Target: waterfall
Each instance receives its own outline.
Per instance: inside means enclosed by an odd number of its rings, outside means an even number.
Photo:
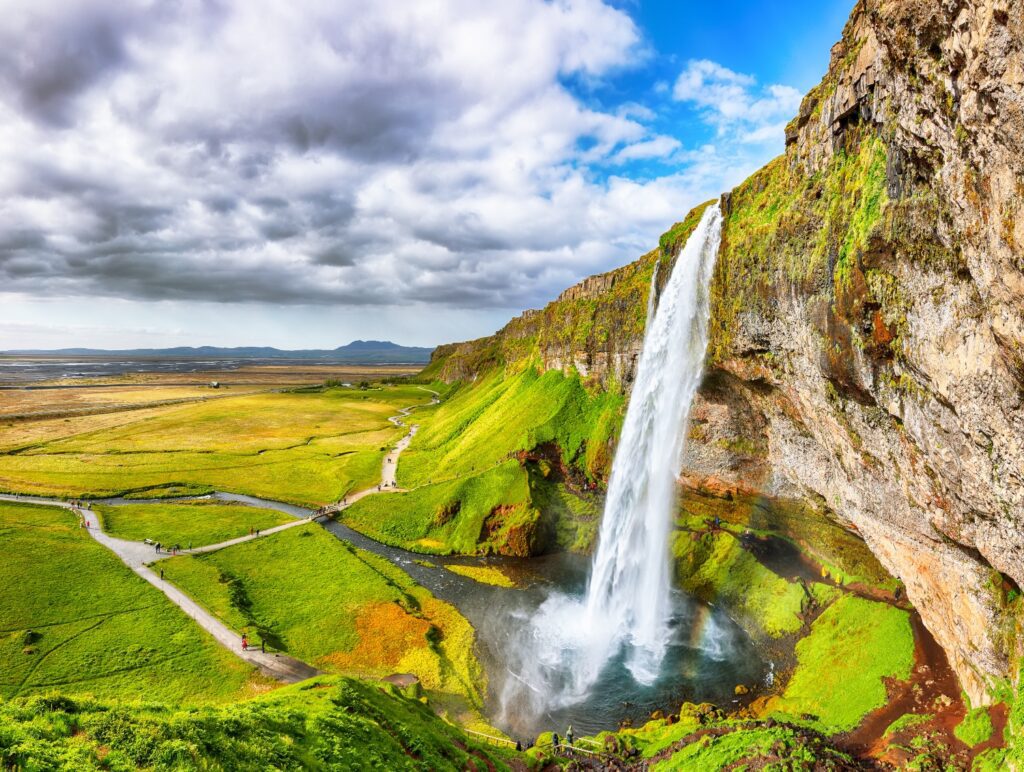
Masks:
[[[597,547],[585,596],[579,599],[556,593],[547,599],[528,623],[525,639],[514,642],[520,653],[510,664],[511,675],[501,701],[508,708],[511,699],[521,711],[524,700],[536,710],[573,704],[584,699],[610,661],[619,657],[637,683],[651,685],[657,678],[670,638],[672,599],[669,540],[676,503],[675,486],[682,460],[690,405],[701,381],[709,315],[708,289],[721,235],[721,214],[718,206],[709,206],[679,255],[652,318],[648,319],[641,356],[612,470]]]

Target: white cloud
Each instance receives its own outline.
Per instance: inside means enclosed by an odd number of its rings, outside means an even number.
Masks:
[[[660,135],[650,139],[628,145],[615,154],[614,160],[619,163],[635,160],[666,158],[683,146],[678,139],[664,135]]]
[[[706,120],[716,126],[722,133],[735,132],[742,143],[761,143],[777,141],[782,137],[785,124],[798,110],[801,99],[801,93],[790,86],[774,84],[759,89],[754,76],[735,72],[717,63],[707,60],[690,60],[679,75],[673,87],[673,97],[678,101],[690,103],[701,109]]]
[[[0,18],[0,290],[26,297],[117,297],[140,302],[139,319],[124,324],[141,328],[150,301],[307,305],[494,309],[537,305],[584,275],[632,261],[692,205],[722,191],[740,172],[755,169],[760,156],[727,153],[727,148],[769,139],[793,93],[781,86],[758,90],[752,79],[708,62],[690,64],[675,86],[674,97],[694,102],[723,134],[716,148],[685,151],[678,138],[655,132],[652,108],[632,102],[602,108],[583,101],[564,85],[567,78],[595,81],[612,75],[649,55],[637,27],[627,13],[600,0],[419,0],[306,0],[298,5],[262,0],[164,3],[134,0],[10,0]],[[602,175],[631,161],[653,159],[678,164],[679,172],[646,181]]]

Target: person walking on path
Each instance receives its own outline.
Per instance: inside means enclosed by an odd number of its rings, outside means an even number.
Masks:
[[[161,568],[160,573],[160,578],[162,582],[164,579],[164,569]]]
[[[241,642],[241,647],[243,651],[248,651],[248,641],[247,634],[243,634]]]
[[[574,735],[573,734],[573,729],[570,724],[566,732],[566,740],[567,744],[571,747],[573,744]]]

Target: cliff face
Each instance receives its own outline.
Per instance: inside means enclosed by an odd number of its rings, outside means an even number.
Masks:
[[[1024,584],[1024,247],[1024,8],[1019,0],[860,0],[833,54],[829,71],[787,129],[787,152],[723,197],[723,238],[712,288],[712,325],[706,381],[694,407],[683,485],[714,496],[730,490],[758,496],[802,500],[861,536],[886,567],[903,581],[924,622],[947,653],[973,702],[986,702],[1019,656],[1019,587]],[[597,388],[628,390],[641,344],[652,276],[665,281],[674,256],[700,216],[698,209],[663,237],[661,247],[631,265],[576,286],[542,311],[524,314],[493,337],[440,349],[430,370],[447,379],[467,380],[492,366],[528,362],[542,369],[577,369]]]
[[[633,379],[641,347],[653,282],[655,297],[668,278],[672,262],[679,248],[696,226],[707,203],[693,211],[662,238],[660,246],[633,263],[607,273],[591,277],[568,289],[543,309],[527,311],[494,335],[471,341],[437,347],[425,374],[450,382],[472,380],[478,375],[496,366],[522,367],[532,365],[544,370],[576,371],[593,387],[612,390],[627,390]]]
[[[1021,3],[997,1],[876,0],[858,3],[823,83],[807,96],[787,133],[787,152],[722,200],[727,219],[714,285],[713,332],[709,361],[716,388],[705,390],[694,421],[711,440],[694,443],[688,466],[694,474],[766,492],[815,498],[862,537],[883,563],[902,580],[930,630],[946,650],[972,700],[983,701],[1014,658],[1015,589],[1024,583],[1024,235],[1024,59]],[[722,451],[744,440],[745,454]]]

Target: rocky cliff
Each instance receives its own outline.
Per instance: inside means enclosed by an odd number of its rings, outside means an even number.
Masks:
[[[712,330],[706,381],[695,407],[684,484],[715,496],[731,490],[769,498],[801,499],[861,536],[886,567],[904,582],[907,594],[955,667],[972,701],[983,704],[1011,676],[1019,655],[1019,588],[1024,582],[1024,223],[1020,210],[1024,189],[1024,9],[1018,0],[863,0],[857,4],[823,81],[808,95],[787,131],[787,152],[723,197],[724,233],[712,288]],[[661,247],[629,266],[582,283],[540,312],[528,312],[493,337],[440,349],[430,370],[448,379],[467,379],[493,366],[527,362],[543,369],[576,369],[596,388],[628,389],[641,340],[655,265],[661,282],[699,215],[698,209],[663,237]]]
[[[1021,3],[878,0],[858,3],[822,83],[808,95],[787,131],[787,153],[722,199],[727,220],[714,285],[710,380],[696,416],[712,443],[695,443],[690,470],[768,492],[816,499],[863,538],[885,565],[902,580],[929,629],[946,650],[971,698],[981,703],[1009,672],[1015,644],[1015,599],[1024,580],[1024,259],[1024,222],[1018,215],[1024,184],[1024,34]],[[722,452],[745,439],[747,454]]]

